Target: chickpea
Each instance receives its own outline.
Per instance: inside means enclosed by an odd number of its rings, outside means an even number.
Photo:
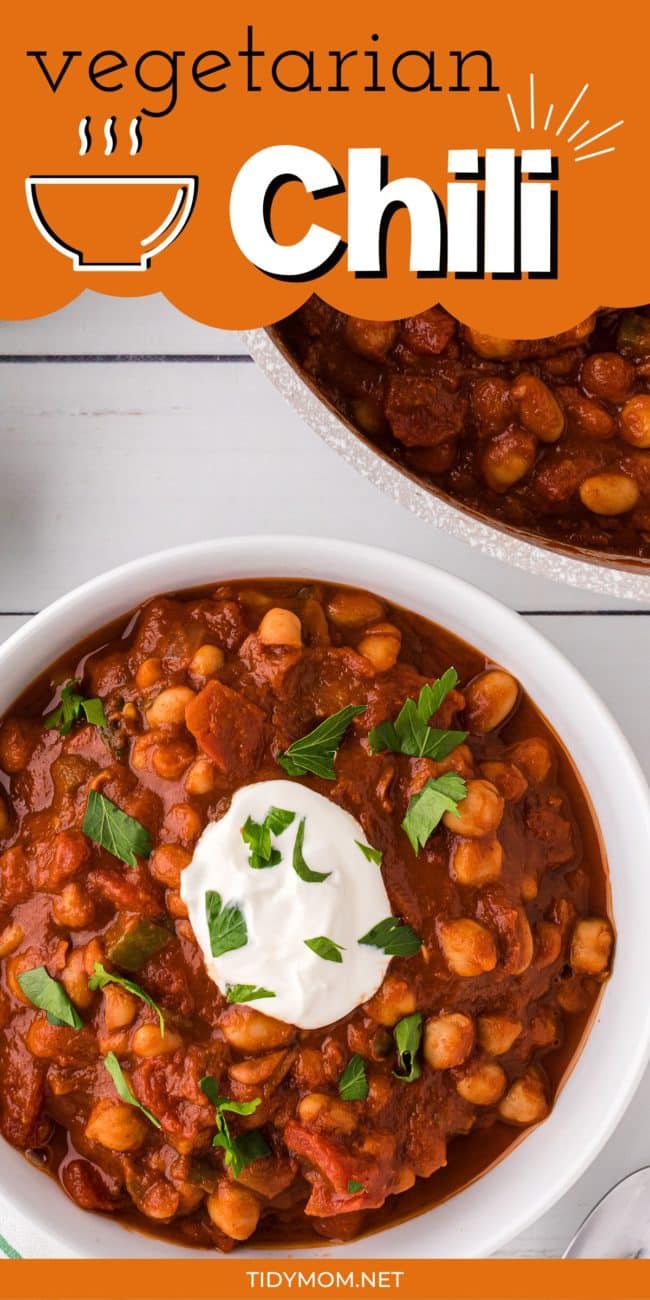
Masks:
[[[503,858],[503,848],[495,836],[484,839],[460,839],[455,842],[452,852],[450,871],[452,878],[462,885],[476,887],[498,879],[501,874]]]
[[[473,680],[464,691],[466,704],[465,713],[469,730],[474,733],[482,735],[491,732],[503,724],[516,706],[519,695],[519,685],[516,679],[502,669],[488,669]]]
[[[214,788],[216,780],[216,771],[213,763],[208,758],[198,758],[189,768],[186,775],[184,785],[185,790],[188,795],[204,795],[210,793]]]
[[[93,901],[80,883],[71,880],[63,888],[59,896],[54,900],[53,907],[54,918],[58,925],[70,929],[84,929],[90,927],[95,914],[95,907]]]
[[[95,995],[88,985],[88,976],[85,963],[85,949],[76,947],[71,954],[62,972],[61,979],[67,993],[73,1003],[81,1009],[88,1009],[92,1004]]]
[[[524,1126],[539,1122],[548,1115],[550,1107],[547,1099],[545,1086],[541,1076],[536,1070],[530,1070],[512,1083],[499,1106],[500,1117],[507,1123]]]
[[[15,774],[25,769],[29,763],[37,741],[37,735],[34,730],[29,724],[18,719],[7,719],[0,728],[0,767],[10,774]]]
[[[581,372],[581,383],[592,395],[605,401],[616,403],[624,402],[634,379],[634,366],[617,352],[607,353],[593,353],[584,360]]]
[[[507,1085],[507,1076],[501,1066],[494,1062],[488,1061],[478,1061],[467,1068],[456,1084],[457,1091],[463,1099],[473,1105],[482,1106],[488,1106],[496,1104],[502,1097]]]
[[[493,785],[486,780],[474,779],[467,782],[467,792],[465,798],[458,803],[458,815],[448,811],[444,814],[442,820],[447,829],[460,836],[468,838],[481,838],[496,831],[502,820],[504,808],[504,800]]]
[[[169,914],[176,919],[180,920],[189,918],[189,911],[179,892],[172,890],[167,890],[165,902],[166,908]]]
[[[9,923],[0,933],[0,959],[8,956],[15,951],[22,941],[24,937],[24,932],[21,926],[17,923]]]
[[[462,1013],[450,1013],[430,1017],[425,1021],[423,1047],[424,1059],[431,1068],[437,1070],[449,1069],[463,1064],[472,1051],[474,1044],[474,1026],[471,1018]]]
[[[192,674],[198,677],[205,678],[212,676],[223,667],[225,660],[224,651],[219,647],[210,643],[204,643],[195,653],[190,662],[189,669]]]
[[[164,844],[156,848],[149,861],[149,870],[156,881],[172,889],[179,889],[182,871],[191,863],[192,855],[188,850],[177,844]]]
[[[165,780],[174,781],[178,780],[189,766],[195,755],[195,750],[189,743],[181,742],[168,742],[154,746],[152,757],[152,766],[157,775]]]
[[[42,958],[38,951],[29,948],[26,952],[10,955],[7,960],[5,973],[7,986],[10,993],[23,1005],[32,1006],[30,999],[24,994],[17,977],[32,969],[42,964]]]
[[[506,802],[519,802],[528,789],[528,783],[521,769],[512,763],[499,761],[488,761],[481,764],[480,771],[481,775],[495,786]]]
[[[385,421],[382,408],[377,402],[368,397],[360,397],[351,402],[354,423],[364,432],[376,437],[382,432],[385,426]]]
[[[45,1015],[37,1015],[30,1025],[25,1035],[25,1043],[30,1053],[37,1058],[44,1060],[55,1060],[60,1054],[65,1052],[75,1031],[67,1027],[51,1025]]]
[[[134,1151],[140,1148],[146,1139],[147,1133],[146,1122],[137,1109],[130,1105],[103,1099],[94,1105],[85,1130],[85,1135],[88,1140],[98,1143],[107,1149],[120,1152]]]
[[[344,331],[345,341],[352,350],[372,360],[383,360],[397,339],[398,331],[398,324],[394,321],[376,321],[353,317],[346,317]]]
[[[131,1042],[131,1050],[137,1055],[146,1058],[173,1053],[183,1047],[183,1041],[180,1035],[167,1025],[162,1035],[159,1023],[144,1023],[134,1031]]]
[[[498,1056],[507,1053],[522,1031],[522,1024],[519,1020],[503,1015],[494,1014],[480,1016],[478,1020],[478,1037],[481,1047],[491,1056]]]
[[[466,339],[474,351],[480,356],[487,359],[507,359],[512,357],[516,354],[517,346],[515,342],[480,332],[466,326],[464,331]]]
[[[564,431],[566,422],[564,412],[550,388],[539,378],[531,374],[520,374],[511,386],[511,394],[518,407],[521,420],[525,428],[542,441],[548,443],[556,442]]]
[[[551,922],[545,921],[540,921],[536,930],[537,946],[536,963],[541,969],[552,964],[560,957],[562,947],[562,932],[559,926]]]
[[[650,448],[650,394],[637,394],[628,400],[622,410],[619,417],[620,432],[623,439],[634,447],[643,449]]]
[[[146,713],[147,721],[150,727],[180,725],[184,723],[186,706],[195,698],[195,693],[191,688],[183,686],[176,686],[165,689],[153,700]]]
[[[532,737],[518,742],[509,749],[509,757],[513,763],[522,770],[528,782],[533,785],[540,784],[548,778],[553,762],[551,750],[546,740],[542,738]]]
[[[105,1021],[107,1030],[112,1033],[117,1030],[126,1028],[134,1021],[138,1008],[138,1002],[134,996],[117,985],[112,984],[106,986],[103,990],[103,1000]]]
[[[179,1191],[167,1180],[160,1178],[150,1185],[139,1203],[139,1207],[146,1216],[155,1220],[166,1221],[174,1217],[178,1210],[180,1201]]]
[[[232,1005],[220,1016],[219,1025],[229,1044],[237,1050],[243,1052],[257,1053],[284,1046],[290,1042],[294,1035],[294,1030],[292,1026],[267,1016],[252,1008],[242,1005]]]
[[[533,901],[537,898],[539,891],[539,885],[537,877],[533,872],[529,872],[522,877],[520,891],[522,901],[527,902]]]
[[[340,589],[330,599],[327,606],[327,615],[331,622],[340,627],[358,627],[381,620],[384,614],[383,606],[377,598],[367,593],[358,592],[344,589]]]
[[[401,647],[401,633],[398,628],[386,621],[375,625],[369,629],[359,642],[357,648],[360,653],[370,660],[377,672],[385,672],[391,669],[397,661]]]
[[[606,441],[614,437],[616,430],[616,422],[612,413],[598,401],[585,396],[577,389],[569,387],[562,387],[560,392],[564,402],[571,429],[582,437],[598,441]]]
[[[532,1043],[537,1047],[547,1047],[558,1043],[560,1039],[560,1030],[557,1017],[549,1007],[542,1007],[531,1019],[529,1025],[529,1032]]]
[[[183,802],[172,806],[169,810],[165,818],[163,829],[166,836],[173,840],[179,840],[187,844],[191,843],[199,837],[202,829],[202,823],[199,813],[188,803]]]
[[[602,974],[607,970],[613,944],[613,935],[609,923],[604,919],[591,917],[579,920],[575,927],[571,941],[570,960],[572,968],[575,972],[597,975]]]
[[[291,1056],[286,1050],[281,1049],[267,1053],[260,1057],[246,1059],[230,1066],[230,1075],[236,1081],[247,1086],[255,1086],[266,1083],[280,1068],[284,1063],[291,1065]]]
[[[302,647],[302,629],[299,617],[290,610],[279,607],[269,609],[262,619],[258,629],[259,639],[264,646],[278,646],[294,648]]]
[[[144,691],[148,689],[162,679],[163,673],[161,661],[158,657],[151,657],[143,661],[138,668],[135,674],[135,683],[139,690]]]
[[[250,1237],[255,1230],[259,1221],[261,1210],[261,1203],[257,1197],[246,1188],[224,1180],[219,1183],[215,1191],[207,1197],[206,1205],[210,1218],[219,1230],[232,1239],[242,1241]]]
[[[439,930],[440,943],[446,963],[453,974],[465,978],[477,976],[493,970],[497,963],[497,950],[495,940],[491,932],[486,927],[470,918],[461,918],[441,923]]]
[[[357,1126],[357,1118],[353,1105],[323,1093],[310,1093],[302,1098],[298,1106],[298,1114],[301,1121],[306,1124],[318,1123],[320,1127],[333,1131],[347,1134],[351,1134]]]
[[[638,503],[640,494],[638,486],[635,480],[620,472],[605,472],[589,476],[580,486],[579,493],[582,503],[593,513],[605,516],[616,516],[632,510]]]
[[[416,1010],[416,1000],[414,992],[405,979],[389,974],[384,980],[376,994],[370,999],[365,1008],[369,1016],[379,1024],[389,1027],[394,1026],[398,1021]]]
[[[515,428],[509,428],[496,435],[487,443],[481,459],[481,471],[489,487],[497,493],[504,493],[528,474],[535,464],[537,442],[535,436],[526,430]]]
[[[410,1189],[415,1184],[416,1178],[415,1172],[411,1166],[404,1164],[401,1165],[397,1174],[393,1185],[390,1190],[392,1195],[402,1193]]]

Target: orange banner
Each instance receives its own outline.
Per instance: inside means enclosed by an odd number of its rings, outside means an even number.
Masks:
[[[203,1261],[23,1261],[2,1267],[2,1294],[5,1300],[111,1300],[210,1300],[246,1300],[297,1295],[343,1297],[352,1292],[396,1296],[403,1300],[647,1300],[650,1295],[650,1264],[642,1261],[574,1261],[552,1260],[433,1261],[361,1260],[352,1261],[242,1260],[212,1259]]]
[[[403,6],[364,0],[304,6],[253,1],[225,7],[209,3],[144,5],[58,6],[35,0],[5,16],[0,91],[3,175],[0,317],[21,318],[52,312],[87,287],[117,296],[163,292],[183,312],[214,325],[235,328],[263,325],[294,310],[315,289],[333,305],[354,314],[387,319],[418,312],[436,300],[480,330],[518,337],[547,334],[568,327],[600,305],[630,305],[650,298],[645,205],[639,199],[646,146],[644,8],[604,25],[593,5],[552,0],[530,12],[517,3]]]

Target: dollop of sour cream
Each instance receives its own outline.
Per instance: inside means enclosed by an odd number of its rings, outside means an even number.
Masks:
[[[275,996],[262,999],[237,998],[270,1016],[304,1029],[314,1029],[336,1022],[372,996],[381,984],[391,959],[381,949],[358,942],[376,925],[392,914],[378,863],[367,859],[359,844],[370,847],[360,825],[351,815],[326,798],[294,781],[276,780],[249,785],[237,791],[227,813],[205,829],[181,878],[181,892],[209,974],[224,995],[237,984],[265,989]],[[245,924],[245,944],[213,957],[206,905],[207,891],[217,892],[222,908],[236,907]],[[279,834],[271,833],[271,846],[281,857],[275,866],[251,867],[251,848],[241,834],[248,819],[262,825],[273,807],[295,815]],[[341,961],[328,960],[306,945],[306,940],[325,939],[336,945]],[[299,856],[311,872],[328,873],[327,879],[315,882],[303,879],[292,865],[298,835]]]

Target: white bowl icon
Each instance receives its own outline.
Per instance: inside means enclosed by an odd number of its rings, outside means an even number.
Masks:
[[[76,176],[72,175],[37,175],[26,178],[25,185],[27,204],[36,228],[49,244],[72,261],[74,270],[88,272],[143,271],[148,269],[152,259],[177,239],[187,224],[194,208],[198,187],[197,176],[149,175]],[[80,209],[81,221],[86,220],[86,235],[92,248],[97,239],[97,221],[93,219],[93,202],[100,204],[95,215],[107,228],[100,232],[101,254],[94,248],[91,254],[82,246],[79,237],[62,233],[61,226],[68,221],[76,206]],[[70,190],[76,190],[77,204],[67,205],[63,219],[60,211],[54,215],[48,213],[48,197],[60,200],[71,196]],[[142,237],[138,230],[138,223],[151,218],[153,206],[159,219],[155,228]],[[162,203],[161,216],[150,201],[154,196],[150,187],[158,187]],[[125,220],[128,230],[126,241],[124,228]],[[146,186],[146,203],[142,190]]]

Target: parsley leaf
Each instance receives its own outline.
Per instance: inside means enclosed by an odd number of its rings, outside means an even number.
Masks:
[[[363,843],[355,840],[355,843],[367,860],[377,865],[381,865],[383,857],[383,853],[379,850]]]
[[[445,698],[458,682],[458,674],[454,668],[449,668],[435,683],[424,685],[420,691],[417,702],[412,698],[407,699],[394,722],[386,721],[371,729],[368,738],[372,754],[387,750],[415,757],[427,757],[437,760],[442,759],[467,738],[467,732],[431,728],[428,721],[440,707]]]
[[[84,1028],[84,1023],[62,985],[51,977],[43,965],[23,972],[17,976],[20,987],[33,1006],[46,1011],[48,1022],[54,1026],[67,1026],[78,1030]]]
[[[227,952],[246,946],[248,939],[247,925],[240,909],[234,902],[224,905],[218,892],[209,890],[205,895],[205,904],[212,957],[218,957]]]
[[[151,843],[149,831],[136,820],[126,814],[104,796],[95,790],[90,790],[82,828],[84,835],[132,868],[137,868],[137,857],[149,858],[151,852]]]
[[[365,1191],[365,1185],[353,1179],[349,1179],[347,1189],[349,1194],[353,1194],[358,1192]]]
[[[421,790],[411,798],[402,826],[416,855],[424,845],[447,811],[459,817],[458,802],[466,797],[467,789],[464,779],[451,771],[438,777],[429,779]]]
[[[89,978],[88,985],[91,990],[103,989],[109,984],[115,984],[128,991],[151,1007],[158,1017],[161,1034],[164,1038],[165,1030],[165,1022],[163,1012],[153,1000],[138,984],[120,976],[107,972],[102,963],[95,962],[92,974]]]
[[[305,818],[302,818],[297,832],[294,846],[292,864],[294,870],[301,880],[307,883],[320,883],[327,879],[331,874],[331,872],[324,873],[313,870],[308,866],[303,856],[303,848],[305,828]]]
[[[57,729],[62,736],[69,734],[74,723],[81,718],[82,712],[88,723],[103,728],[107,728],[108,724],[105,714],[102,700],[98,698],[87,699],[80,693],[79,684],[75,681],[70,681],[60,690],[60,703],[44,720],[44,728],[49,729]]]
[[[324,936],[319,936],[304,941],[305,945],[317,955],[323,959],[333,962],[342,963],[343,959],[340,953],[345,950],[334,941]]]
[[[312,774],[327,780],[335,780],[334,758],[344,734],[353,718],[359,714],[365,712],[366,705],[351,705],[345,707],[326,719],[307,735],[294,742],[278,758],[279,765],[291,776],[301,776],[307,774]]]
[[[242,837],[250,848],[249,862],[253,869],[262,869],[278,865],[281,860],[282,856],[279,850],[273,848],[271,842],[271,834],[280,835],[294,821],[296,814],[287,810],[271,807],[262,823],[255,822],[250,816],[241,831]]]
[[[118,1060],[114,1052],[110,1051],[104,1058],[104,1066],[112,1079],[117,1093],[121,1100],[139,1109],[157,1129],[161,1129],[162,1125],[152,1112],[139,1102],[132,1090],[122,1070]]]
[[[227,985],[226,995],[228,1003],[244,1003],[260,999],[273,998],[277,995],[266,988],[243,984]]]
[[[411,956],[419,951],[422,941],[409,926],[400,922],[396,917],[390,916],[376,925],[364,936],[357,941],[361,944],[376,947],[384,951],[386,955],[395,956]]]
[[[236,1102],[223,1097],[219,1094],[217,1081],[211,1076],[206,1076],[200,1080],[200,1087],[208,1099],[215,1107],[215,1120],[217,1127],[217,1133],[213,1140],[213,1146],[224,1149],[224,1164],[231,1168],[234,1177],[238,1178],[243,1169],[256,1160],[272,1154],[260,1130],[251,1130],[236,1138],[232,1138],[224,1113],[229,1112],[241,1115],[249,1115],[255,1112],[261,1103],[261,1098],[257,1097],[247,1102]]]
[[[344,1100],[363,1100],[368,1096],[369,1086],[367,1081],[365,1060],[356,1052],[351,1058],[340,1077],[338,1084],[339,1095]]]
[[[405,1082],[413,1082],[421,1076],[421,1067],[416,1058],[422,1036],[422,1026],[423,1018],[421,1013],[416,1012],[400,1020],[394,1028],[393,1034],[399,1057],[399,1071],[393,1071],[395,1076]]]

